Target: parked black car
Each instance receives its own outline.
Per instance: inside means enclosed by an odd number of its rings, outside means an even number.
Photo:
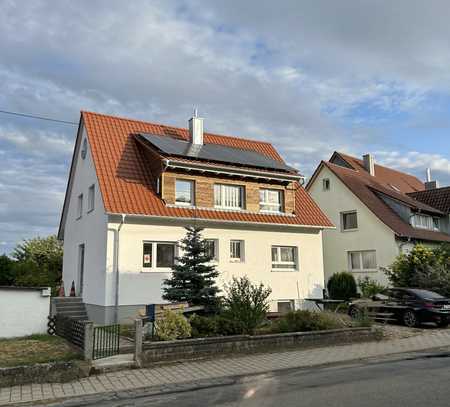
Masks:
[[[450,321],[450,300],[434,292],[426,290],[409,288],[392,288],[385,291],[384,294],[378,294],[369,299],[361,299],[351,302],[349,308],[349,315],[353,318],[357,318],[362,312],[366,311],[370,317],[380,321],[397,321],[409,327],[414,327],[426,322],[434,322],[440,327],[446,327]]]

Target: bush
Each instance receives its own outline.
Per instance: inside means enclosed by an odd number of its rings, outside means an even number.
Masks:
[[[191,335],[191,326],[186,318],[182,315],[178,313],[174,312],[170,310],[165,310],[163,313],[162,319],[156,321],[155,326],[156,335],[159,340],[166,341],[178,339],[189,338]]]
[[[376,281],[369,278],[370,277],[366,277],[362,279],[358,279],[358,285],[363,297],[366,298],[370,298],[375,295],[384,292],[386,289],[386,287]]]
[[[393,286],[398,286],[420,288],[435,291],[445,296],[450,296],[450,245],[446,244],[432,250],[422,245],[417,245],[407,254],[400,254],[389,268],[384,270]]]
[[[357,297],[357,287],[356,282],[354,277],[351,273],[347,272],[340,272],[332,275],[328,282],[327,286],[329,295],[332,299],[344,300],[347,301],[353,298]]]
[[[253,334],[256,328],[264,321],[269,308],[268,298],[271,293],[271,288],[265,288],[263,284],[253,285],[247,277],[243,277],[239,279],[233,278],[232,283],[225,287],[225,292],[223,317],[228,320],[229,328],[236,329],[236,334]]]
[[[346,318],[342,318],[342,315],[325,312],[319,312],[304,310],[300,310],[296,311],[293,311],[286,314],[278,320],[273,323],[272,332],[284,333],[291,332],[302,332],[334,329],[343,328],[349,325],[345,322]]]
[[[201,337],[222,336],[235,335],[241,333],[241,324],[229,319],[222,315],[201,316],[199,315],[195,314],[189,318],[192,329],[192,337]]]

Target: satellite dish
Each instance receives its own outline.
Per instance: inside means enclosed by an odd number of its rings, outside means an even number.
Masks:
[[[81,155],[82,159],[85,159],[87,154],[87,141],[86,137],[83,141],[81,152]]]

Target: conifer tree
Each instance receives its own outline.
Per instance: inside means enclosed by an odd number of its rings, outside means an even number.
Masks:
[[[209,252],[206,243],[202,238],[201,234],[202,228],[190,226],[186,227],[187,233],[181,242],[180,247],[183,251],[182,256],[177,258],[175,264],[172,268],[172,276],[164,281],[165,285],[163,289],[163,299],[174,302],[187,302],[192,305],[203,305],[208,310],[214,310],[218,304],[218,300],[217,296],[220,290],[216,285],[215,280],[219,274],[215,266],[211,262],[213,258]]]

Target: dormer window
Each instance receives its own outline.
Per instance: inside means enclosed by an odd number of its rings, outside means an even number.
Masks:
[[[194,181],[190,180],[177,179],[175,185],[175,202],[177,205],[188,206],[194,206]]]
[[[440,230],[440,219],[438,218],[423,214],[414,214],[411,219],[411,225],[416,228],[421,229],[431,230],[438,231]]]
[[[278,213],[282,211],[282,190],[264,189],[260,189],[260,212],[271,212]]]
[[[216,208],[223,209],[243,209],[244,205],[244,187],[237,185],[215,184],[214,187],[214,203]]]

